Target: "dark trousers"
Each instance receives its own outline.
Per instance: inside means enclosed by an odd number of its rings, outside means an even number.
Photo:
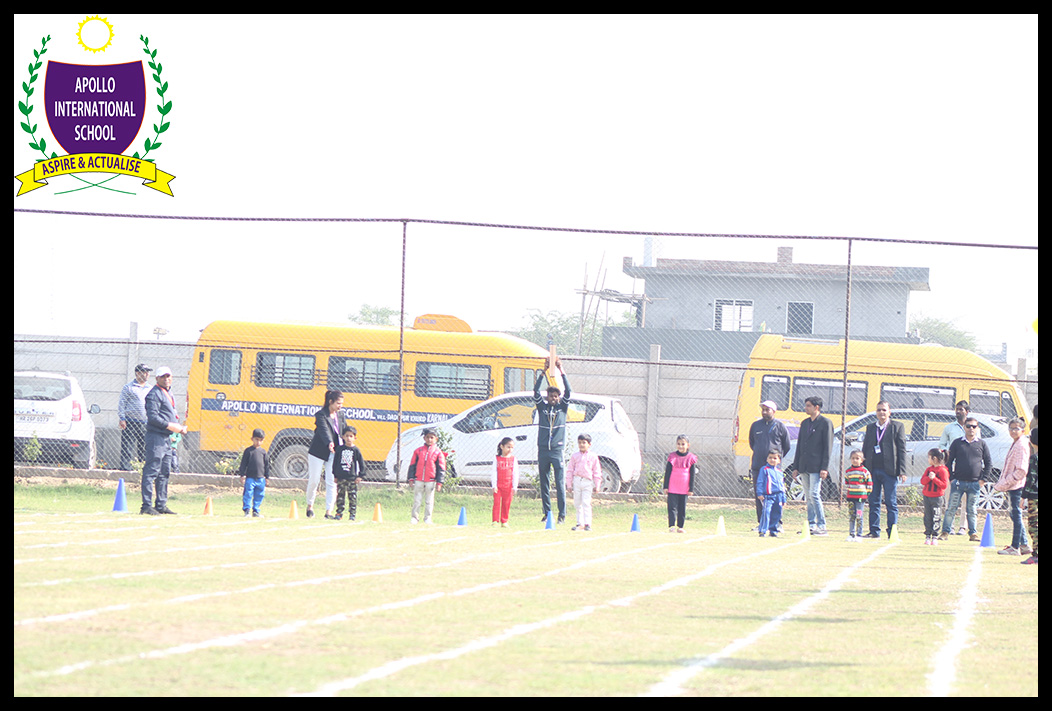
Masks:
[[[667,504],[669,527],[675,526],[679,528],[683,528],[685,520],[685,515],[687,494],[677,494],[669,492],[667,496]]]
[[[941,515],[944,502],[942,496],[932,497],[924,496],[924,524],[926,536],[935,536],[939,535],[941,526]]]
[[[558,512],[559,518],[564,518],[566,505],[565,500],[565,473],[562,450],[556,452],[538,451],[539,482],[542,506],[542,514],[546,517],[551,509],[550,496],[550,475],[553,471],[556,489]]]
[[[132,471],[131,462],[133,458],[145,463],[145,447],[146,423],[126,420],[125,429],[121,431],[121,444],[120,467],[122,471]]]
[[[169,435],[147,431],[146,438],[146,457],[142,474],[141,486],[143,507],[153,506],[157,508],[166,506],[168,495],[168,481],[172,467],[173,451],[170,444]]]
[[[347,503],[349,516],[352,520],[356,517],[357,499],[357,482],[356,478],[336,479],[336,506],[335,513],[338,518],[343,515],[345,498]]]
[[[872,490],[868,498],[869,506],[869,528],[871,534],[880,535],[880,515],[882,498],[887,510],[887,530],[889,534],[893,525],[897,524],[898,513],[897,492],[897,477],[882,470],[873,470],[871,474],[872,480]]]

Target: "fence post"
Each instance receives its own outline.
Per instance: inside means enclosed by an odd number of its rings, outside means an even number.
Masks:
[[[657,427],[660,377],[661,344],[651,344],[647,369],[646,431],[645,449],[648,453],[658,451],[659,444]]]

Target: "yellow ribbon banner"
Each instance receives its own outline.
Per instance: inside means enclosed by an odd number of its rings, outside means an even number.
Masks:
[[[154,163],[140,159],[117,154],[84,153],[67,155],[39,162],[30,170],[16,176],[21,183],[18,196],[47,185],[46,179],[55,176],[89,172],[117,173],[144,179],[145,186],[173,196],[169,183],[175,176],[158,169]]]

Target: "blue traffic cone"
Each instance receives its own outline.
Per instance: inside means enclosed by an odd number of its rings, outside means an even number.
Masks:
[[[549,510],[546,521],[545,530],[550,530],[554,529],[554,525],[553,516],[552,512]]]
[[[466,515],[466,507],[461,507],[458,521],[456,525],[459,526],[467,526]]]
[[[120,478],[118,482],[118,485],[114,502],[113,511],[116,512],[127,512],[127,504],[124,479]]]
[[[995,547],[993,526],[992,521],[992,514],[988,512],[985,521],[981,540],[980,544],[980,548],[991,548]]]
[[[641,532],[638,516],[637,514],[633,514],[633,518],[630,530],[630,532]]]

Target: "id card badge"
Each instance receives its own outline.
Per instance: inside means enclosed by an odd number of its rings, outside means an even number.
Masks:
[[[877,443],[874,448],[874,454],[880,454],[881,452],[881,446]]]

